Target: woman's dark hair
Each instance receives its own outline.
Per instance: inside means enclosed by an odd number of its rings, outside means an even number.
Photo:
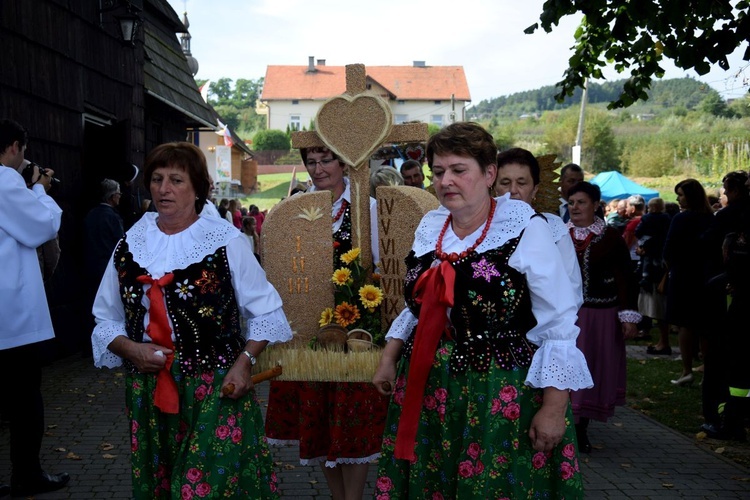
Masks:
[[[578,183],[571,187],[568,191],[568,197],[580,192],[587,194],[594,204],[598,204],[601,199],[601,191],[599,186],[585,181],[581,181],[583,182]]]
[[[725,175],[722,181],[726,190],[736,192],[741,197],[746,197],[749,193],[746,185],[748,178],[748,173],[743,171],[733,171]]]
[[[681,188],[684,195],[687,206],[687,209],[705,213],[712,213],[704,188],[696,179],[689,178],[677,183],[674,189],[676,195]]]
[[[535,156],[529,151],[522,148],[512,148],[499,153],[496,161],[498,170],[506,165],[517,164],[528,167],[530,171],[534,186],[540,184],[540,169],[539,164]]]
[[[303,164],[307,164],[307,157],[308,153],[330,153],[334,159],[337,159],[343,168],[347,165],[342,161],[336,153],[327,147],[323,146],[315,146],[317,147],[304,148],[300,148],[300,153],[302,160]]]
[[[200,213],[204,207],[209,194],[210,182],[205,156],[199,148],[189,142],[171,142],[157,146],[150,152],[145,161],[144,176],[145,185],[149,186],[154,172],[157,168],[170,167],[175,167],[187,172],[197,197],[195,203],[196,212]]]
[[[435,154],[441,155],[454,154],[459,156],[470,157],[477,161],[483,173],[487,171],[488,166],[495,163],[497,159],[497,148],[492,135],[479,125],[472,122],[457,122],[443,128],[429,139],[426,148],[426,155],[429,166],[431,170]]]

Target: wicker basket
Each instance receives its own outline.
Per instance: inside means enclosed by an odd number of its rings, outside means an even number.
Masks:
[[[357,352],[373,349],[374,345],[372,342],[372,335],[364,329],[354,329],[349,332],[347,338],[346,343],[349,350]]]
[[[322,348],[332,350],[344,350],[347,340],[347,330],[339,325],[334,324],[330,324],[320,328],[317,334],[317,344]]]

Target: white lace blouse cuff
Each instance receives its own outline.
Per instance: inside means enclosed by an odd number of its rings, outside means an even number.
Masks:
[[[622,310],[618,312],[618,318],[621,323],[639,323],[642,319],[642,315],[636,311],[632,310]]]
[[[545,340],[534,355],[525,383],[530,386],[537,388],[554,387],[561,390],[574,390],[585,389],[593,387],[593,382],[583,353],[576,347],[575,340]]]
[[[412,314],[408,307],[405,307],[399,315],[393,321],[386,336],[386,341],[392,339],[398,339],[404,341],[408,339],[411,333],[418,323],[418,318]]]
[[[122,365],[122,358],[111,352],[108,347],[117,336],[127,336],[124,323],[110,322],[103,322],[96,325],[92,334],[92,351],[94,364],[98,368],[106,367],[109,368],[114,368]]]
[[[248,328],[245,336],[246,340],[268,341],[269,345],[289,341],[292,337],[292,332],[282,308],[275,309],[277,310],[248,319]]]

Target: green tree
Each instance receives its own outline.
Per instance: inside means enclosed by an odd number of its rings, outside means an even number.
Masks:
[[[750,117],[750,94],[746,94],[744,97],[733,100],[728,106],[734,116],[743,117]]]
[[[716,91],[712,91],[704,97],[699,106],[699,110],[704,113],[719,117],[725,117],[729,115],[729,111],[726,103]]]
[[[233,97],[232,79],[228,78],[220,78],[220,79],[210,84],[209,89],[216,99],[216,103],[220,105],[230,105]]]
[[[586,112],[583,136],[581,165],[586,171],[594,173],[620,169],[620,146],[616,141],[612,127],[613,120],[605,111],[588,108]],[[571,159],[571,148],[575,143],[575,138],[577,131],[578,113],[573,109],[562,112],[548,112],[543,116],[543,120],[550,124],[545,130],[544,137],[547,151],[555,154],[566,162]],[[549,114],[557,114],[557,117],[546,116]]]
[[[429,123],[428,126],[428,134],[430,137],[432,136],[441,130],[440,126],[433,123]]]
[[[610,108],[627,107],[636,101],[648,99],[646,91],[652,83],[652,77],[662,77],[665,70],[659,65],[664,57],[672,60],[678,68],[695,70],[700,75],[706,74],[714,62],[724,69],[730,68],[726,57],[743,44],[748,44],[750,31],[750,2],[745,0],[577,0],[545,0],[540,17],[541,27],[550,33],[563,17],[580,12],[585,16],[575,35],[575,47],[562,81],[558,83],[560,90],[555,96],[559,102],[582,86],[587,78],[602,79],[601,68],[611,61],[618,72],[630,71],[631,77],[627,80],[619,97],[610,103]],[[539,22],[524,30],[528,35],[539,29]],[[744,60],[750,60],[750,45],[744,53]]]
[[[495,140],[497,146],[500,151],[508,149],[515,145],[515,131],[513,125],[508,125],[504,126],[497,126],[489,130]]]
[[[263,88],[264,78],[260,78],[257,80],[237,79],[235,86],[233,98],[233,104],[239,108],[255,108],[257,100]]]
[[[291,147],[291,143],[289,137],[283,131],[275,130],[259,130],[253,137],[253,149],[257,151],[270,150],[281,150],[288,151]]]

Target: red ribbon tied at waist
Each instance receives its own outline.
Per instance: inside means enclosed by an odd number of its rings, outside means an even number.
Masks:
[[[433,267],[421,275],[415,286],[414,293],[416,302],[421,305],[420,313],[412,351],[404,401],[398,427],[394,455],[397,459],[415,460],[414,453],[416,434],[423,402],[425,386],[434,358],[438,343],[445,329],[447,320],[446,312],[454,303],[455,270],[448,261],[443,261],[437,266]]]

